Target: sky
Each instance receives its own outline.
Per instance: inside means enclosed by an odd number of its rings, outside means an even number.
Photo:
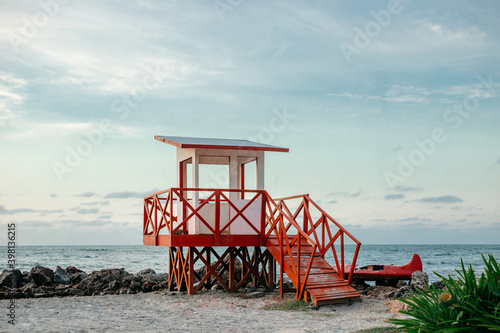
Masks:
[[[176,186],[175,147],[154,140],[155,135],[243,139],[289,148],[289,153],[268,152],[266,156],[266,190],[274,197],[307,193],[364,244],[500,244],[500,60],[500,2],[494,1],[272,1],[221,0],[197,1],[111,1],[51,0],[29,1],[9,0],[0,2],[0,228],[0,245],[7,240],[7,224],[16,223],[17,245],[142,245],[143,196]]]

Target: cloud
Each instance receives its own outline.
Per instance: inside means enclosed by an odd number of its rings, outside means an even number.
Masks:
[[[22,228],[49,228],[53,226],[53,224],[48,222],[36,221],[22,221],[24,222],[19,222],[19,226]]]
[[[84,197],[89,198],[94,196],[97,194],[94,192],[85,192],[85,193],[74,195],[74,197]]]
[[[153,191],[143,192],[125,191],[119,192],[115,192],[109,193],[104,196],[105,199],[118,199],[139,198],[143,198],[156,192],[158,191],[156,190],[151,190]]]
[[[79,214],[95,214],[99,213],[99,208],[91,208],[89,209],[80,209],[76,212]]]
[[[96,202],[82,203],[81,204],[81,205],[86,206],[92,206],[96,205],[107,206],[109,205],[109,201],[94,201]]]
[[[404,225],[407,227],[421,227],[425,226],[425,224],[420,222],[419,223],[415,223]]]
[[[337,200],[332,200],[327,202],[329,204],[336,204],[337,202]]]
[[[55,198],[59,195],[55,194],[50,194],[51,199],[52,198]]]
[[[26,208],[13,209],[11,210],[7,209],[6,210],[4,205],[0,205],[0,214],[16,214],[23,213],[38,212],[37,210]]]
[[[429,197],[418,200],[419,202],[428,203],[460,203],[464,201],[460,198],[452,195],[444,195],[446,196],[434,197]]]
[[[407,187],[399,185],[395,187],[396,192],[397,191],[404,192],[418,192],[422,190],[422,188],[420,187]]]
[[[398,220],[401,222],[409,222],[420,221],[427,222],[431,221],[430,219],[426,218],[414,217],[410,217],[412,218],[406,218]]]
[[[387,200],[393,200],[404,199],[405,197],[405,195],[403,194],[388,194],[390,195],[386,195],[385,198]]]
[[[94,220],[90,221],[72,220],[62,220],[64,221],[60,221],[60,223],[69,224],[73,226],[71,227],[89,227],[102,226],[107,225],[113,223],[110,221]]]
[[[350,195],[350,197],[357,197],[361,194],[363,190],[361,188],[359,191]]]
[[[404,147],[400,145],[400,146],[395,147],[391,150],[394,152],[400,151],[404,149]]]

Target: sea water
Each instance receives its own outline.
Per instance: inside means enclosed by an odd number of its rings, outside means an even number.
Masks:
[[[54,269],[58,266],[65,267],[74,266],[88,273],[97,270],[109,268],[123,268],[132,274],[149,267],[159,273],[166,273],[168,269],[168,247],[138,246],[22,246],[16,247],[16,268],[22,271],[29,271],[33,266],[40,265]],[[500,245],[362,245],[357,262],[357,267],[372,264],[388,264],[403,265],[410,261],[414,253],[420,254],[423,264],[423,270],[429,274],[431,282],[439,279],[434,272],[444,276],[456,274],[455,270],[461,268],[461,258],[467,264],[471,264],[478,273],[483,269],[484,263],[481,254],[491,254],[500,262]],[[0,256],[0,271],[7,268],[7,248],[3,247]],[[346,245],[345,258],[347,265],[352,259],[355,247],[351,245]],[[327,253],[326,258],[331,264],[335,263],[331,251]],[[224,251],[223,247],[217,250]]]

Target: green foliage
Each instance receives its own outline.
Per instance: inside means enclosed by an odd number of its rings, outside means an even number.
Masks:
[[[500,331],[500,267],[493,256],[489,254],[487,259],[482,255],[485,265],[484,272],[477,278],[471,264],[467,268],[462,259],[462,270],[457,270],[458,276],[456,281],[448,275],[448,278],[438,275],[443,281],[447,291],[437,290],[433,288],[419,292],[401,301],[409,305],[408,310],[400,312],[411,316],[407,319],[393,319],[389,321],[397,325],[406,332],[422,333],[427,332],[485,332]]]

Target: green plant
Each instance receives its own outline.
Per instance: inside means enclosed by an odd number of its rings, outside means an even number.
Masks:
[[[391,323],[398,325],[407,332],[483,332],[500,331],[500,266],[490,253],[488,259],[482,256],[486,267],[480,277],[476,277],[474,270],[470,264],[467,268],[462,259],[461,264],[461,270],[457,270],[457,280],[449,276],[445,278],[439,275],[445,284],[446,291],[442,291],[431,288],[425,291],[421,291],[401,301],[409,305],[409,309],[400,312],[411,316],[407,319],[391,319]]]

